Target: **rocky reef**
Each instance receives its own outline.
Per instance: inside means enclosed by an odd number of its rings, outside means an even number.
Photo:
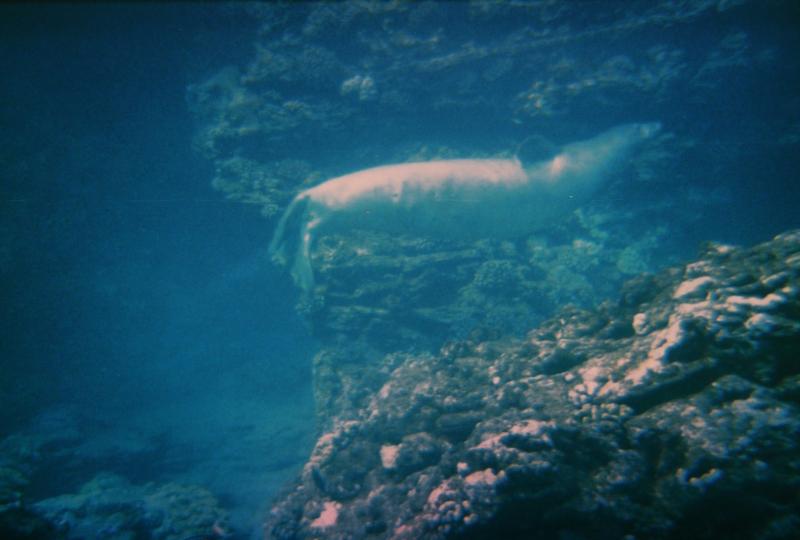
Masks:
[[[65,408],[41,416],[29,429],[0,440],[0,538],[24,540],[130,540],[134,539],[163,540],[211,539],[227,536],[233,539],[230,513],[207,487],[187,482],[156,481],[138,484],[126,479],[136,469],[165,458],[163,448],[153,448],[132,433],[128,441],[115,436],[111,447],[105,448],[102,436],[91,432]],[[128,475],[111,472],[128,464]]]
[[[119,476],[111,474],[101,474],[80,488],[78,493],[59,496],[36,503],[32,509],[53,528],[52,538],[78,539],[89,538],[127,539],[132,538],[145,538],[155,540],[184,540],[188,538],[222,538],[227,517],[226,512],[220,508],[216,498],[207,490],[201,487],[172,484],[136,486]]]
[[[614,538],[736,538],[787,539],[800,537],[800,362],[800,230],[747,249],[709,243],[697,261],[627,282],[616,302],[606,302],[593,309],[566,307],[521,338],[479,333],[443,344],[437,352],[409,351],[383,353],[375,348],[358,350],[333,342],[316,359],[315,386],[325,428],[299,478],[274,505],[266,526],[267,539]]]

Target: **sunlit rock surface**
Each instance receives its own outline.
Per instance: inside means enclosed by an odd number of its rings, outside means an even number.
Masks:
[[[790,232],[750,249],[709,244],[696,262],[654,275],[643,275],[627,283],[617,303],[605,303],[593,311],[567,307],[520,339],[479,336],[447,343],[435,354],[369,352],[329,348],[330,362],[317,359],[316,385],[320,400],[334,411],[299,479],[275,505],[265,529],[268,539],[353,538],[737,538],[792,539],[800,534],[798,442],[800,438],[800,232]],[[325,384],[336,361],[353,364],[337,385]],[[366,361],[378,363],[377,369],[360,370]]]

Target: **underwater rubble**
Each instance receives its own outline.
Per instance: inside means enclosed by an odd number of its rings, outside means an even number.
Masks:
[[[45,519],[56,532],[50,537],[67,539],[102,538],[114,539],[143,538],[155,540],[184,540],[188,538],[206,538],[219,537],[213,531],[221,529],[228,516],[211,493],[202,487],[173,484],[134,486],[123,478],[113,474],[103,473],[88,482],[75,494],[62,495],[41,501],[34,505],[34,511]]]
[[[616,302],[605,302],[595,309],[564,308],[522,338],[479,335],[446,343],[435,353],[409,351],[389,353],[332,339],[315,360],[315,387],[324,429],[300,477],[274,505],[264,531],[272,539],[619,538],[741,538],[786,539],[800,537],[800,266],[800,231],[793,231],[750,249],[708,244],[697,261],[627,282]]]
[[[85,540],[90,539],[125,540],[139,539],[160,540],[179,540],[209,538],[221,538],[228,527],[228,516],[211,492],[201,486],[183,485],[174,483],[137,485],[132,484],[122,477],[111,473],[101,473],[81,487],[77,493],[64,494],[30,503],[25,500],[24,489],[29,482],[24,473],[6,466],[0,470],[0,537],[7,539]]]
[[[231,530],[229,513],[210,490],[203,486],[171,482],[154,482],[135,484],[118,474],[103,471],[105,453],[88,455],[77,444],[85,434],[78,430],[66,411],[51,415],[28,433],[17,433],[0,441],[0,538],[11,540],[134,540],[178,540],[216,538]],[[76,479],[84,476],[87,470],[96,470],[91,479],[75,484]],[[122,448],[117,447],[117,460],[124,457]],[[134,443],[128,450],[137,448]]]

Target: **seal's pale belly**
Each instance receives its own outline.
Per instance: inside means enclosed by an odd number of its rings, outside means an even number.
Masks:
[[[493,187],[522,185],[529,179],[518,160],[489,159],[485,160],[463,159],[399,164],[371,168],[329,180],[305,192],[312,199],[329,208],[340,208],[349,207],[359,202],[370,202],[387,201],[411,207],[430,198],[442,198],[464,190],[476,189],[483,190]]]
[[[410,181],[385,189],[362,193],[348,200],[345,211],[338,211],[340,207],[319,199],[314,194],[308,199],[308,216],[322,218],[314,233],[320,235],[357,229],[364,229],[399,234],[408,234],[456,240],[465,240],[490,237],[512,238],[542,227],[564,210],[542,185],[537,186],[529,182],[518,162],[508,160],[502,163],[510,174],[504,176],[496,175],[487,180],[482,176],[459,175],[455,177],[442,177],[435,184]],[[417,164],[406,164],[403,169],[415,169]],[[436,163],[446,166],[452,163],[445,161]],[[350,180],[347,176],[340,179]]]

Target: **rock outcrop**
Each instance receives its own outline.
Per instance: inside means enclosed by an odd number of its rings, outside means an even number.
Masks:
[[[617,303],[607,302],[592,310],[567,307],[520,339],[478,335],[446,343],[437,353],[364,354],[330,346],[328,363],[317,359],[316,386],[323,407],[332,411],[300,478],[273,507],[265,533],[271,539],[617,538],[745,538],[784,539],[800,537],[800,287],[800,232],[790,232],[750,249],[710,244],[697,262],[627,282]],[[335,393],[324,382],[334,369],[349,370]],[[364,360],[377,362],[377,368],[358,370]]]
[[[124,464],[156,463],[158,448],[148,448],[148,442],[132,434],[128,441],[113,437],[112,449],[103,448],[101,437],[85,428],[86,419],[80,420],[65,408],[43,415],[27,430],[0,440],[0,538],[16,540],[127,540],[134,539],[161,540],[180,540],[222,537],[232,530],[230,515],[209,488],[196,484],[162,481],[137,484],[108,469],[125,468]],[[91,474],[88,480],[80,480]]]
[[[43,517],[54,530],[50,537],[67,539],[104,538],[114,539],[145,538],[152,540],[185,540],[189,538],[220,538],[227,525],[223,528],[227,515],[210,492],[202,487],[173,484],[134,486],[120,476],[103,473],[81,487],[78,493],[62,495],[37,502],[34,506],[35,513]]]

